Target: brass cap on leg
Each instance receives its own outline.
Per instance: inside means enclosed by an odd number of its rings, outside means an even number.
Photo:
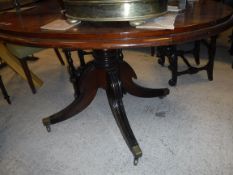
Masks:
[[[140,145],[136,145],[132,147],[132,152],[134,156],[134,165],[136,166],[138,163],[138,159],[142,156],[142,152],[140,147],[138,146]]]

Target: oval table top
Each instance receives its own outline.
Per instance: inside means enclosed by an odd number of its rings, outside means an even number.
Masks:
[[[1,12],[0,17],[0,39],[4,41],[21,44],[43,47],[79,48],[82,49],[103,49],[150,46],[169,45],[195,40],[215,35],[223,31],[232,26],[233,22],[232,15],[232,8],[218,2],[211,0],[200,0],[191,4],[189,2],[187,9],[183,12],[178,14],[176,18],[174,30],[156,30],[140,29],[130,26],[128,22],[83,22],[79,25],[65,31],[45,30],[39,28],[57,19],[64,19],[60,8],[56,0],[50,0],[48,1],[40,1],[36,3],[36,7],[29,10],[14,13],[10,12]]]

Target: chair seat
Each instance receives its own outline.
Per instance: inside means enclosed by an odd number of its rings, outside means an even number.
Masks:
[[[18,45],[7,43],[6,45],[10,52],[15,56],[21,59],[21,58],[28,57],[26,56],[31,55],[44,49],[45,48],[31,47]]]

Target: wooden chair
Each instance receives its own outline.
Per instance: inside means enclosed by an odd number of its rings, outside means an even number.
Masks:
[[[171,78],[168,82],[170,86],[175,86],[177,83],[177,77],[186,74],[194,74],[200,72],[198,71],[206,70],[208,78],[211,82],[213,79],[213,69],[214,61],[216,46],[216,40],[217,36],[212,36],[214,37],[210,37],[210,39],[206,40],[198,40],[194,42],[194,47],[190,50],[184,51],[186,50],[179,50],[176,45],[165,46],[161,46],[157,47],[157,51],[158,63],[163,66],[165,62],[165,58],[168,58],[169,65],[168,67],[172,74]],[[186,57],[186,54],[192,54],[195,60],[196,65],[200,65],[200,55],[199,57],[200,51],[200,44],[202,43],[206,46],[208,53],[208,62],[209,63],[204,66],[198,67],[192,66]],[[187,67],[187,69],[182,71],[178,71],[178,58],[180,58],[184,62]],[[154,47],[151,51],[151,55],[154,55],[155,52]]]
[[[28,56],[33,55],[33,54],[38,52],[44,49],[44,48],[29,47],[25,46],[18,45],[6,43],[5,45],[6,47],[12,55],[14,55],[19,61],[21,65],[26,76],[27,80],[32,92],[33,93],[35,94],[36,93],[36,89],[32,79],[32,76],[29,69],[27,61],[28,61]],[[54,49],[54,50],[61,64],[63,65],[65,64],[57,48]]]
[[[157,47],[157,52],[156,56],[158,57],[158,63],[162,66],[164,66],[165,62],[165,59],[168,58],[169,66],[167,67],[171,70],[172,74],[172,78],[168,81],[169,85],[174,86],[176,85],[177,81],[177,76],[179,76],[183,74],[190,73],[188,74],[196,73],[197,70],[194,70],[195,68],[191,66],[191,65],[188,60],[187,61],[186,55],[189,54],[193,55],[196,65],[199,65],[200,63],[200,40],[198,40],[194,42],[194,46],[192,49],[188,50],[178,50],[177,51],[176,46],[161,46]],[[185,64],[186,64],[188,68],[186,71],[182,72],[178,72],[178,65],[176,65],[175,66],[173,62],[175,61],[176,63],[177,64],[178,60],[177,59],[178,57],[182,59]],[[155,54],[155,47],[152,47],[151,50],[151,55],[154,56]],[[174,54],[175,56],[175,58],[176,60],[173,60]]]

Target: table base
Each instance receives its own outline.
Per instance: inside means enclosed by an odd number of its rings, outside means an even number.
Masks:
[[[133,82],[133,78],[137,78],[136,74],[129,64],[123,61],[123,57],[122,53],[120,49],[113,49],[109,50],[93,50],[94,61],[87,63],[86,66],[78,69],[75,69],[72,61],[70,52],[66,50],[67,61],[69,64],[69,70],[71,81],[73,84],[75,91],[75,98],[73,102],[61,111],[43,119],[43,123],[46,127],[49,132],[51,130],[50,125],[63,121],[77,114],[86,108],[91,102],[94,98],[99,87],[105,89],[110,107],[117,124],[126,142],[134,157],[134,164],[136,165],[138,161],[138,158],[142,156],[142,152],[131,128],[127,117],[122,99],[124,94],[128,92],[129,93],[135,96],[142,97],[163,97],[169,94],[169,89],[165,88],[157,89],[151,89],[142,87],[138,85]]]

